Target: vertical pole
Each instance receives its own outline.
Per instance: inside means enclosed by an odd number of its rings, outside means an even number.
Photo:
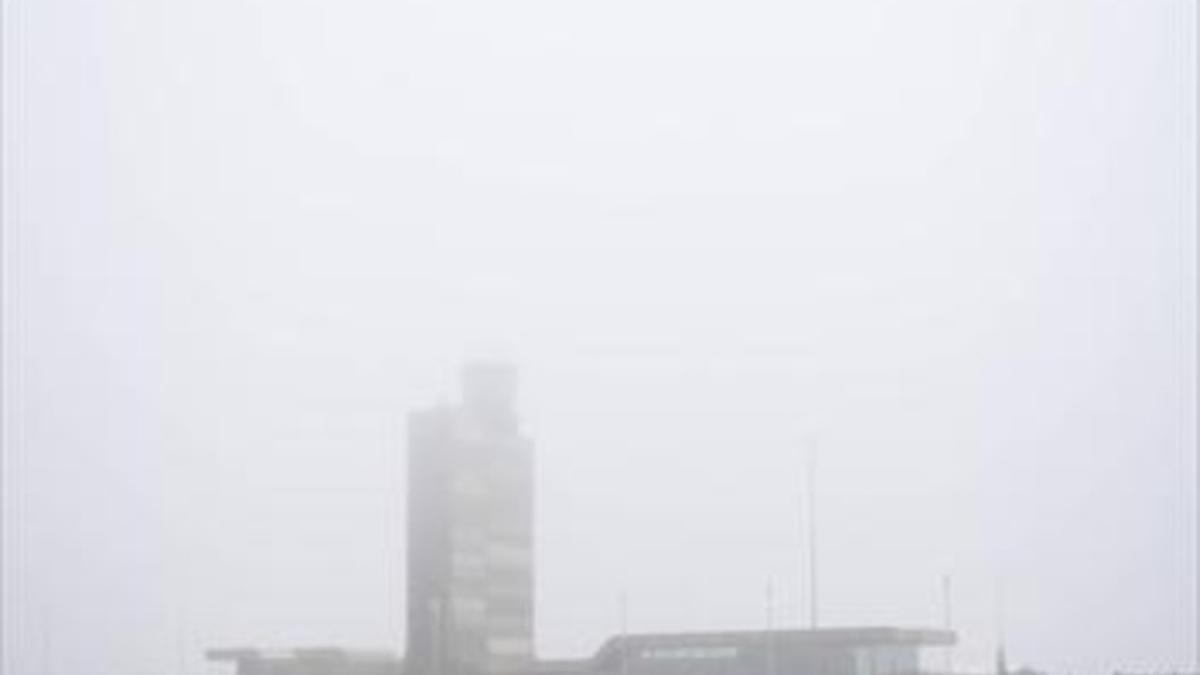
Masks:
[[[818,541],[816,505],[816,452],[815,441],[811,441],[810,450],[807,465],[808,470],[807,475],[808,483],[809,505],[808,512],[810,541],[809,546],[810,565],[809,565],[810,627],[815,630],[819,627],[819,609],[818,560],[817,539]]]
[[[773,579],[768,577],[766,588],[765,606],[766,630],[765,675],[774,675],[775,671],[775,645],[774,622],[774,598]]]
[[[808,601],[806,590],[808,571],[807,559],[808,555],[807,529],[806,524],[807,510],[805,505],[806,491],[803,486],[804,480],[802,474],[801,479],[801,485],[797,492],[798,500],[797,512],[798,518],[799,551],[796,605],[796,621],[797,627],[803,629],[805,625],[806,602]]]
[[[621,675],[629,675],[629,657],[628,634],[628,619],[627,596],[626,591],[622,590],[619,599],[619,611],[621,646]]]
[[[943,574],[942,579],[943,621],[944,630],[953,631],[952,608],[951,583],[951,578],[949,574]],[[945,647],[945,672],[949,675],[953,673],[953,646],[949,645]]]

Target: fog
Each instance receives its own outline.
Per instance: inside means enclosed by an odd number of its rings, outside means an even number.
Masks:
[[[16,674],[219,673],[202,650],[226,645],[404,648],[405,415],[457,395],[458,368],[474,358],[507,359],[520,370],[519,418],[536,451],[537,650],[543,656],[584,656],[621,629],[620,597],[632,632],[763,628],[765,586],[772,585],[777,623],[801,626],[804,466],[815,455],[821,625],[942,625],[942,578],[951,578],[956,669],[991,673],[1001,633],[1010,664],[1074,674],[1197,669],[1196,10],[1195,2],[808,2],[305,0],[15,0],[4,4],[3,477],[3,672]]]

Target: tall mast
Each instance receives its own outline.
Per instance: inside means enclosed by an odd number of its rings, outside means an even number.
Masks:
[[[629,675],[629,657],[628,634],[628,619],[627,594],[625,590],[622,590],[619,599],[619,614],[620,628],[621,650],[621,675]]]
[[[807,508],[809,539],[809,603],[810,614],[809,621],[811,629],[817,629],[819,625],[819,603],[817,531],[816,492],[816,439],[809,439],[809,451],[806,464],[807,476],[808,510]]]
[[[953,631],[952,611],[951,578],[949,574],[942,575],[942,594],[943,626],[946,631]],[[953,646],[945,646],[945,661],[944,665],[947,675],[953,673]]]
[[[768,577],[766,588],[765,604],[766,636],[765,671],[766,675],[775,675],[776,665],[774,625],[774,596],[773,579]]]

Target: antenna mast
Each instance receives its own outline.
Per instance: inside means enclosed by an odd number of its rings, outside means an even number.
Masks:
[[[819,626],[819,597],[818,574],[816,492],[816,439],[812,437],[809,441],[808,454],[806,464],[808,503],[807,515],[808,519],[809,544],[808,548],[809,558],[808,570],[809,574],[810,628],[816,630]]]
[[[765,670],[767,675],[775,675],[775,671],[776,667],[774,625],[774,596],[773,579],[768,577],[766,588],[766,595],[765,599],[766,603],[765,611],[766,615],[766,651],[765,658],[766,666]]]
[[[945,573],[942,577],[943,625],[945,630],[949,631],[953,631],[951,595],[951,576]],[[947,675],[953,673],[953,646],[945,646],[945,663],[944,665]]]
[[[621,646],[621,675],[629,675],[629,666],[628,623],[627,596],[626,591],[622,590],[619,599],[619,611]]]

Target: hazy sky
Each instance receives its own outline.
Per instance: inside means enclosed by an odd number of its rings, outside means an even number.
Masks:
[[[782,621],[799,621],[799,495],[806,438],[817,440],[822,623],[938,625],[941,575],[951,574],[960,668],[991,668],[1000,578],[1010,662],[1072,673],[1197,667],[1196,256],[1196,3],[1185,1],[1052,2],[420,0],[13,0],[4,4],[3,663],[7,673],[103,675],[211,671],[199,654],[210,645],[402,647],[405,412],[455,395],[458,364],[475,356],[505,356],[521,367],[521,418],[537,445],[538,646],[542,654],[585,656],[619,628],[618,597],[626,590],[632,631],[763,627],[766,581],[773,577]]]

